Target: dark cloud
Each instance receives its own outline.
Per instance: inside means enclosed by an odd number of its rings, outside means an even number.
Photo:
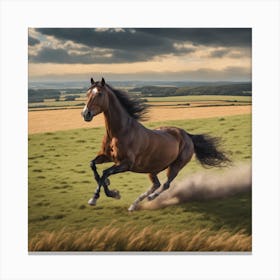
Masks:
[[[220,50],[215,50],[211,52],[209,56],[215,58],[221,58],[229,54],[230,52],[231,51],[227,49],[224,49]]]
[[[165,48],[170,46],[174,41],[186,41],[196,45],[232,46],[247,47],[251,46],[251,28],[146,28],[124,29],[124,32],[112,32],[113,29],[98,31],[98,29],[80,28],[39,28],[36,30],[43,34],[53,36],[60,39],[71,40],[75,42],[84,44],[91,47],[96,46],[106,48],[106,47],[131,50],[132,49],[143,50],[151,48],[165,49]]]
[[[36,63],[45,63],[76,64],[80,63],[81,64],[96,64],[103,63],[101,64],[120,63],[126,63],[138,61],[149,61],[155,54],[152,52],[145,52],[147,53],[139,52],[128,52],[121,50],[112,50],[111,53],[93,52],[80,52],[79,54],[75,53],[71,53],[66,50],[61,48],[57,49],[53,49],[48,47],[44,47],[35,55],[29,55],[29,61]],[[186,50],[186,52],[190,52],[193,50]]]
[[[124,29],[124,32],[112,32],[112,30],[98,31],[98,29],[80,28],[40,28],[35,30],[41,33],[41,34],[53,36],[58,39],[63,40],[70,40],[76,43],[85,45],[92,48],[96,47],[127,51],[135,51],[133,52],[141,51],[150,52],[153,50],[159,53],[166,53],[171,52],[176,50],[173,46],[173,40],[171,40],[159,37],[156,37],[152,34],[147,33],[140,31],[133,33],[131,29]]]
[[[36,31],[44,35],[52,36],[62,42],[71,41],[81,46],[80,51],[85,50],[78,55],[74,53],[69,52],[70,48],[58,49],[42,48],[37,55],[30,56],[30,62],[76,63],[91,64],[98,63],[117,63],[147,61],[152,59],[156,56],[169,55],[183,55],[196,51],[194,46],[199,45],[226,47],[247,47],[251,46],[251,29],[245,28],[228,29],[222,28],[156,28],[114,29],[74,28],[37,28]],[[109,51],[110,55],[106,55],[98,54],[97,49],[104,49]],[[218,51],[212,56],[222,57],[224,52]],[[189,43],[190,47],[183,47],[185,42]]]
[[[46,47],[40,50],[37,55],[29,55],[29,60],[33,62],[50,63],[77,63],[77,61],[75,61],[75,57],[71,57],[64,49],[54,49]]]
[[[39,40],[33,37],[29,36],[28,37],[28,44],[29,46],[33,46],[38,44],[41,42]]]
[[[163,38],[167,38],[182,41],[187,41],[192,43],[195,45],[222,46],[235,47],[251,47],[251,28],[161,28],[146,28],[137,30],[150,34],[154,36],[159,36]]]

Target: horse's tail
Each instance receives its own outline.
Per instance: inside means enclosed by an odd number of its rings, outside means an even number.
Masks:
[[[205,167],[223,167],[228,165],[231,161],[219,147],[220,142],[220,138],[216,137],[212,137],[206,134],[194,135],[189,134],[193,142],[195,151],[196,157],[201,164]]]

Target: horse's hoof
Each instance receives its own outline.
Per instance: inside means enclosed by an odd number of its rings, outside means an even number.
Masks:
[[[121,197],[120,192],[116,190],[112,190],[113,194],[113,198],[118,199],[122,198]]]
[[[153,194],[151,194],[146,198],[150,201],[153,200],[160,194],[156,193],[151,193]]]
[[[91,206],[95,206],[97,201],[97,199],[95,198],[91,198],[88,202],[89,205]]]
[[[135,209],[135,205],[131,204],[129,208],[128,209],[129,212],[133,212]]]

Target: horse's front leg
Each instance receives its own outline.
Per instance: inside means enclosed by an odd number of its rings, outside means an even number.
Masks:
[[[101,155],[97,155],[90,163],[90,166],[93,172],[94,176],[94,177],[97,183],[99,184],[100,178],[100,177],[97,171],[96,164],[100,164],[108,162],[110,162],[110,160],[106,155],[102,154],[99,154]]]
[[[126,161],[123,162],[117,165],[113,165],[113,166],[103,171],[103,175],[102,176],[99,180],[98,186],[96,190],[92,199],[90,199],[88,203],[91,205],[96,205],[96,202],[100,195],[99,195],[101,187],[104,186],[104,188],[106,195],[114,198],[119,199],[120,197],[119,191],[115,190],[109,190],[109,189],[106,183],[108,181],[108,177],[111,175],[127,171],[129,170],[130,164]]]
[[[96,164],[100,164],[112,161],[104,154],[99,154],[90,162],[90,166],[93,172],[94,178],[96,181],[98,185],[95,192],[93,196],[88,202],[89,205],[96,205],[96,202],[100,195],[100,190],[102,185],[100,185],[100,180],[101,178],[97,171]],[[109,178],[103,185],[106,195],[108,195],[110,191],[108,187],[108,186],[110,183]]]

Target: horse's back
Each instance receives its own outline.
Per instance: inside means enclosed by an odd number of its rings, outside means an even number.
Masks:
[[[118,162],[123,158],[132,159],[132,164],[130,168],[130,171],[141,173],[153,173],[155,174],[165,169],[181,157],[186,158],[190,158],[186,153],[187,153],[191,156],[193,153],[193,144],[191,139],[184,130],[176,127],[159,127],[152,130],[145,127],[139,123],[129,130],[130,132],[123,140],[116,143],[111,139],[107,138],[103,140],[103,147],[115,163]],[[112,153],[118,153],[114,156]]]
[[[188,133],[184,130],[180,128],[171,126],[165,126],[163,127],[159,127],[153,130],[155,132],[166,133],[174,137],[177,141],[181,142],[181,144],[184,144],[186,142],[192,142],[191,138]]]
[[[190,135],[183,129],[176,127],[168,126],[166,127],[160,127],[155,129],[154,131],[160,131],[164,133],[167,133],[175,138],[179,145],[178,157],[184,157],[188,158],[188,162],[192,156],[194,152],[194,145]]]
[[[135,160],[131,171],[137,172],[150,173],[156,173],[161,171],[165,169],[177,158],[180,151],[180,141],[179,133],[175,130],[171,128],[163,128],[163,127],[152,130],[142,127],[144,128],[139,135],[135,133],[137,141],[134,141],[135,146],[133,150],[135,155]]]

